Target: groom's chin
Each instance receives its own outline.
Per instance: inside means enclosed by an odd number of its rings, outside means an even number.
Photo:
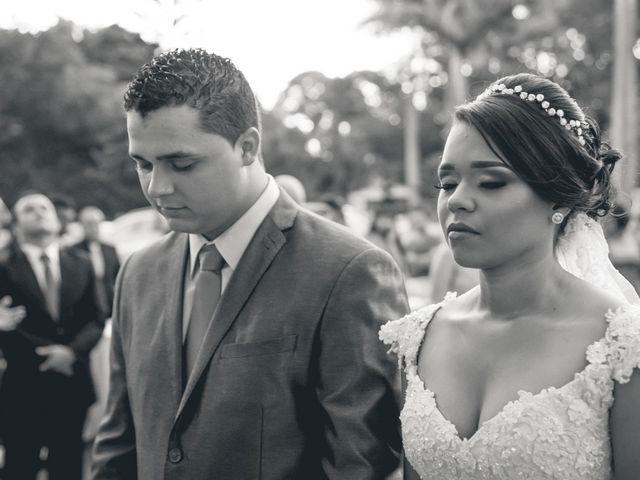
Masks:
[[[172,218],[167,216],[163,216],[170,230],[181,233],[199,233],[197,227],[189,222],[183,219]]]

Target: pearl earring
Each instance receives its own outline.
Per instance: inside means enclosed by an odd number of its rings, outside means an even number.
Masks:
[[[564,215],[560,212],[556,212],[552,215],[551,219],[554,224],[560,224],[562,223],[564,219]]]

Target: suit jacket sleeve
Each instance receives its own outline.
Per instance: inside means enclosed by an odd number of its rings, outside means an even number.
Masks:
[[[135,434],[127,390],[126,377],[126,367],[123,352],[123,335],[120,311],[120,302],[124,274],[128,262],[124,263],[117,280],[112,321],[112,332],[110,356],[110,368],[109,389],[106,410],[95,439],[91,480],[109,480],[132,479],[137,478],[137,473],[135,443]]]
[[[408,306],[401,272],[390,256],[378,248],[371,248],[352,259],[343,271],[332,290],[322,321],[317,372],[318,377],[317,394],[324,412],[322,468],[327,479],[383,479],[397,467],[401,448],[399,421],[400,387],[396,364],[378,339],[378,330],[384,322],[407,314]]]
[[[0,357],[2,357],[1,349],[11,348],[11,346],[16,347],[20,343],[26,342],[14,331],[0,331]],[[10,286],[9,273],[6,266],[0,261],[0,298],[7,296],[14,296],[13,292]],[[17,306],[14,302],[11,307]],[[11,301],[15,302],[15,298]]]

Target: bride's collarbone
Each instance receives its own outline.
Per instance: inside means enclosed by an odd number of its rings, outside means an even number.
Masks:
[[[494,316],[489,312],[478,312],[453,303],[444,305],[434,316],[427,326],[419,353],[419,360],[424,360],[425,367],[441,365],[440,360],[448,360],[443,364],[458,368],[466,365],[471,371],[499,369],[507,362],[506,366],[517,364],[519,360],[527,364],[533,361],[537,364],[557,360],[568,361],[575,356],[583,364],[587,347],[604,336],[607,326],[605,316],[608,310],[615,310],[619,305],[613,304],[608,297],[593,300],[593,298],[583,298],[581,306],[559,308],[543,312],[525,312],[515,318],[505,319]]]
[[[535,317],[505,322],[480,317],[454,310],[447,311],[443,309],[429,326],[418,355],[418,374],[428,389],[435,394],[440,412],[455,425],[463,438],[468,433],[473,434],[483,423],[499,414],[509,402],[517,400],[521,390],[535,395],[550,387],[561,388],[573,381],[575,374],[587,368],[586,351],[589,345],[602,338],[606,327],[605,318],[586,317],[580,312],[574,315],[564,313],[561,319]]]

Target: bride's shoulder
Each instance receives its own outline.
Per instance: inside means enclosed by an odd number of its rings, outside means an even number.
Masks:
[[[391,346],[390,351],[397,354],[400,359],[413,357],[417,352],[427,325],[438,311],[457,299],[456,293],[448,293],[441,302],[428,305],[419,309],[415,310],[404,316],[398,319],[392,320],[382,325],[379,331],[379,337],[382,342]]]
[[[579,279],[575,279],[575,283],[564,295],[564,302],[567,309],[584,318],[593,318],[594,322],[600,323],[604,317],[609,315],[611,312],[624,311],[633,311],[634,307],[621,297],[599,287]],[[637,310],[637,306],[635,310],[637,314]]]
[[[640,305],[629,303],[613,295],[594,293],[593,297],[589,298],[586,303],[599,311],[604,311],[604,317],[607,323],[604,338],[590,347],[589,357],[594,359],[598,363],[606,364],[610,369],[610,374],[613,379],[620,383],[628,382],[634,370],[640,368]]]
[[[635,369],[640,368],[640,305],[625,304],[609,310],[606,315],[608,324],[605,336],[600,346],[601,351],[606,359],[606,363],[610,366],[613,379],[620,383],[625,383],[629,381]]]

